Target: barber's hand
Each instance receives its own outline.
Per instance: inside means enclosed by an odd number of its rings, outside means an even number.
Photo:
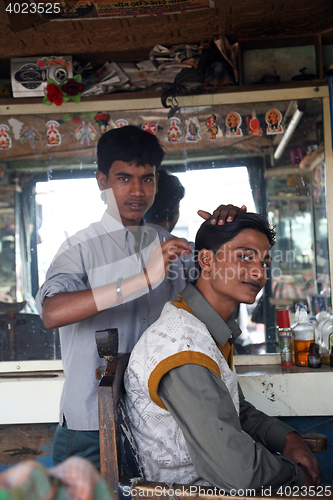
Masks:
[[[238,213],[245,213],[247,210],[246,206],[244,205],[240,208],[230,204],[228,205],[221,205],[211,214],[208,212],[201,210],[197,212],[199,216],[206,220],[211,217],[211,224],[213,225],[217,223],[222,226],[226,222],[231,222]]]
[[[175,237],[174,237],[163,242],[159,245],[154,245],[148,262],[146,267],[151,285],[157,284],[163,280],[169,269],[171,263],[179,257],[183,253],[188,256],[192,252],[191,248],[185,240]]]
[[[306,444],[303,440],[300,435],[295,432],[290,432],[285,437],[283,449],[282,454],[288,457],[303,468],[303,471],[305,468],[307,472],[312,479],[314,485],[318,486],[321,481],[321,473],[320,473],[317,460]],[[306,486],[309,485],[305,483]]]

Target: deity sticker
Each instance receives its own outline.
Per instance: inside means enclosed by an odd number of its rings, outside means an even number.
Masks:
[[[226,136],[229,137],[239,137],[243,135],[243,133],[241,129],[242,119],[240,114],[236,112],[231,112],[226,115],[225,122],[227,127]]]
[[[35,148],[34,142],[39,141],[41,137],[37,131],[33,126],[30,131],[28,127],[26,127],[22,132],[20,135],[20,140],[21,144],[24,144],[29,138],[30,144],[32,149],[36,149]]]
[[[217,116],[214,114],[213,113],[210,117],[205,120],[206,125],[207,129],[207,133],[209,137],[210,140],[215,140],[219,131],[219,127],[217,124]]]
[[[180,119],[176,117],[169,118],[170,126],[167,133],[167,140],[170,142],[178,143],[181,137],[181,131],[179,127],[180,122],[181,123]]]
[[[110,119],[111,118],[109,114],[108,113],[100,112],[94,116],[94,118],[95,120],[99,126],[99,127],[101,134],[104,134],[107,130]]]
[[[249,135],[262,136],[263,134],[262,128],[260,126],[259,120],[256,115],[255,111],[252,111],[251,117],[250,119],[247,115],[246,119]]]
[[[79,140],[81,145],[83,144],[86,139],[88,146],[90,143],[90,139],[94,140],[97,134],[96,130],[94,128],[91,124],[90,121],[86,127],[85,122],[82,121],[82,125],[75,131],[75,137]]]
[[[115,122],[118,128],[123,128],[121,127],[127,126],[129,125],[128,121],[124,119],[117,119],[119,120],[115,120],[117,121]]]
[[[57,129],[58,126],[59,128],[59,124],[56,120],[51,120],[46,123],[47,131],[47,145],[51,147],[52,146],[59,146],[61,143],[61,135]]]
[[[201,138],[199,131],[200,127],[198,118],[197,117],[193,117],[186,120],[185,119],[186,127],[187,127],[185,139],[186,142],[197,142],[202,139]]]
[[[8,125],[2,124],[0,126],[0,148],[3,149],[8,149],[11,147],[12,143],[11,138],[7,133],[7,132],[9,129]]]
[[[158,129],[158,125],[154,123],[146,122],[144,122],[141,127],[143,130],[148,132],[154,135],[155,135]]]
[[[281,133],[283,133],[283,128],[281,124],[282,119],[282,115],[280,111],[277,109],[271,109],[269,110],[268,110],[265,116],[265,120],[266,120],[268,126],[266,131],[267,135],[273,135]]]

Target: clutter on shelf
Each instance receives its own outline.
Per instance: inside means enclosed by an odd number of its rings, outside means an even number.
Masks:
[[[43,102],[49,104],[54,102],[58,105],[70,99],[78,102],[80,98],[72,98],[78,95],[85,97],[120,92],[162,91],[162,104],[166,107],[171,107],[173,100],[180,94],[212,89],[225,85],[234,85],[238,83],[238,72],[237,63],[238,43],[231,45],[225,36],[222,35],[200,45],[182,44],[168,48],[158,44],[150,51],[149,59],[136,62],[123,62],[107,61],[101,66],[95,68],[91,62],[83,66],[77,61],[73,61],[71,56],[54,56],[38,58],[23,58],[11,60],[11,76],[13,97],[20,97],[45,95]],[[75,81],[80,84],[80,90],[74,94],[65,91],[66,87],[73,86]]]

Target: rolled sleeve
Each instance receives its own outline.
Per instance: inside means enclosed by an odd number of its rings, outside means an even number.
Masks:
[[[40,288],[36,296],[36,305],[40,315],[42,312],[43,304],[46,297],[50,297],[59,294],[59,293],[79,291],[87,289],[87,275],[83,263],[83,259],[81,254],[79,245],[71,246],[70,247],[66,241],[61,247],[53,261],[46,275],[46,279],[44,283]]]

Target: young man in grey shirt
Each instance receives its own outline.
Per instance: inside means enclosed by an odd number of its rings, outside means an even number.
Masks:
[[[172,484],[213,485],[229,493],[250,488],[260,492],[262,488],[276,489],[287,486],[313,486],[321,483],[317,461],[301,438],[291,427],[257,410],[246,401],[238,385],[233,360],[233,343],[241,332],[231,315],[240,303],[252,304],[266,282],[266,269],[270,263],[269,251],[274,242],[275,232],[263,218],[256,214],[238,214],[230,224],[212,226],[207,220],[198,231],[195,246],[198,256],[198,278],[195,285],[189,283],[176,300],[166,304],[159,319],[145,332],[133,349],[125,375],[126,405],[132,429],[147,480]]]

